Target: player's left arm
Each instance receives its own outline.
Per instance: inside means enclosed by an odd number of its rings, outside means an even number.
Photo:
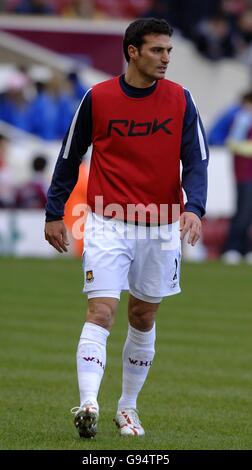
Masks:
[[[188,243],[194,245],[200,237],[201,231],[201,219],[205,213],[207,193],[207,170],[209,154],[206,137],[200,116],[195,104],[189,91],[184,89],[186,102],[186,109],[184,119],[181,149],[182,173],[182,186],[185,191],[187,198],[187,202],[185,205],[185,209],[180,218],[180,222],[181,240],[189,232]]]

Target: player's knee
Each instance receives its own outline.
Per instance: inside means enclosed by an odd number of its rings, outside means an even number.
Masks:
[[[130,309],[129,314],[129,323],[135,328],[141,331],[147,331],[151,330],[153,326],[155,321],[156,312],[157,311],[150,308],[149,309],[145,307],[144,309],[138,307],[140,306],[136,305]]]
[[[100,301],[89,301],[89,303],[87,315],[87,321],[94,323],[100,326],[109,330],[110,330],[113,324],[114,320],[115,313],[115,309],[114,305],[111,304],[106,302]]]

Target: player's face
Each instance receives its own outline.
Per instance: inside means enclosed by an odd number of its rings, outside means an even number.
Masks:
[[[139,49],[135,48],[135,56],[132,58],[139,73],[148,80],[151,81],[162,79],[164,78],[170,59],[170,54],[172,49],[172,45],[171,38],[167,35],[162,34],[158,35],[154,34],[149,34],[144,37],[145,41],[143,45]]]

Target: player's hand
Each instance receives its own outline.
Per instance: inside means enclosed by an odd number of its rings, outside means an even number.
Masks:
[[[67,252],[67,245],[69,245],[69,241],[68,241],[66,228],[64,223],[63,220],[58,220],[56,221],[46,222],[45,225],[45,238],[49,243],[51,245],[60,253]]]
[[[185,212],[181,214],[180,219],[180,239],[183,240],[188,231],[189,232],[188,243],[194,246],[199,239],[201,234],[201,221],[199,217],[195,214],[192,212]]]

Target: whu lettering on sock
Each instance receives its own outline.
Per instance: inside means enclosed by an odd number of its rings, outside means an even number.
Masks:
[[[144,366],[148,367],[152,365],[152,361],[141,361],[143,360],[139,361],[138,359],[133,359],[129,357],[128,357],[130,364],[140,366]]]
[[[85,357],[84,355],[83,359],[87,362],[95,362],[102,367],[103,371],[105,368],[105,367],[103,363],[98,358],[94,357]]]

